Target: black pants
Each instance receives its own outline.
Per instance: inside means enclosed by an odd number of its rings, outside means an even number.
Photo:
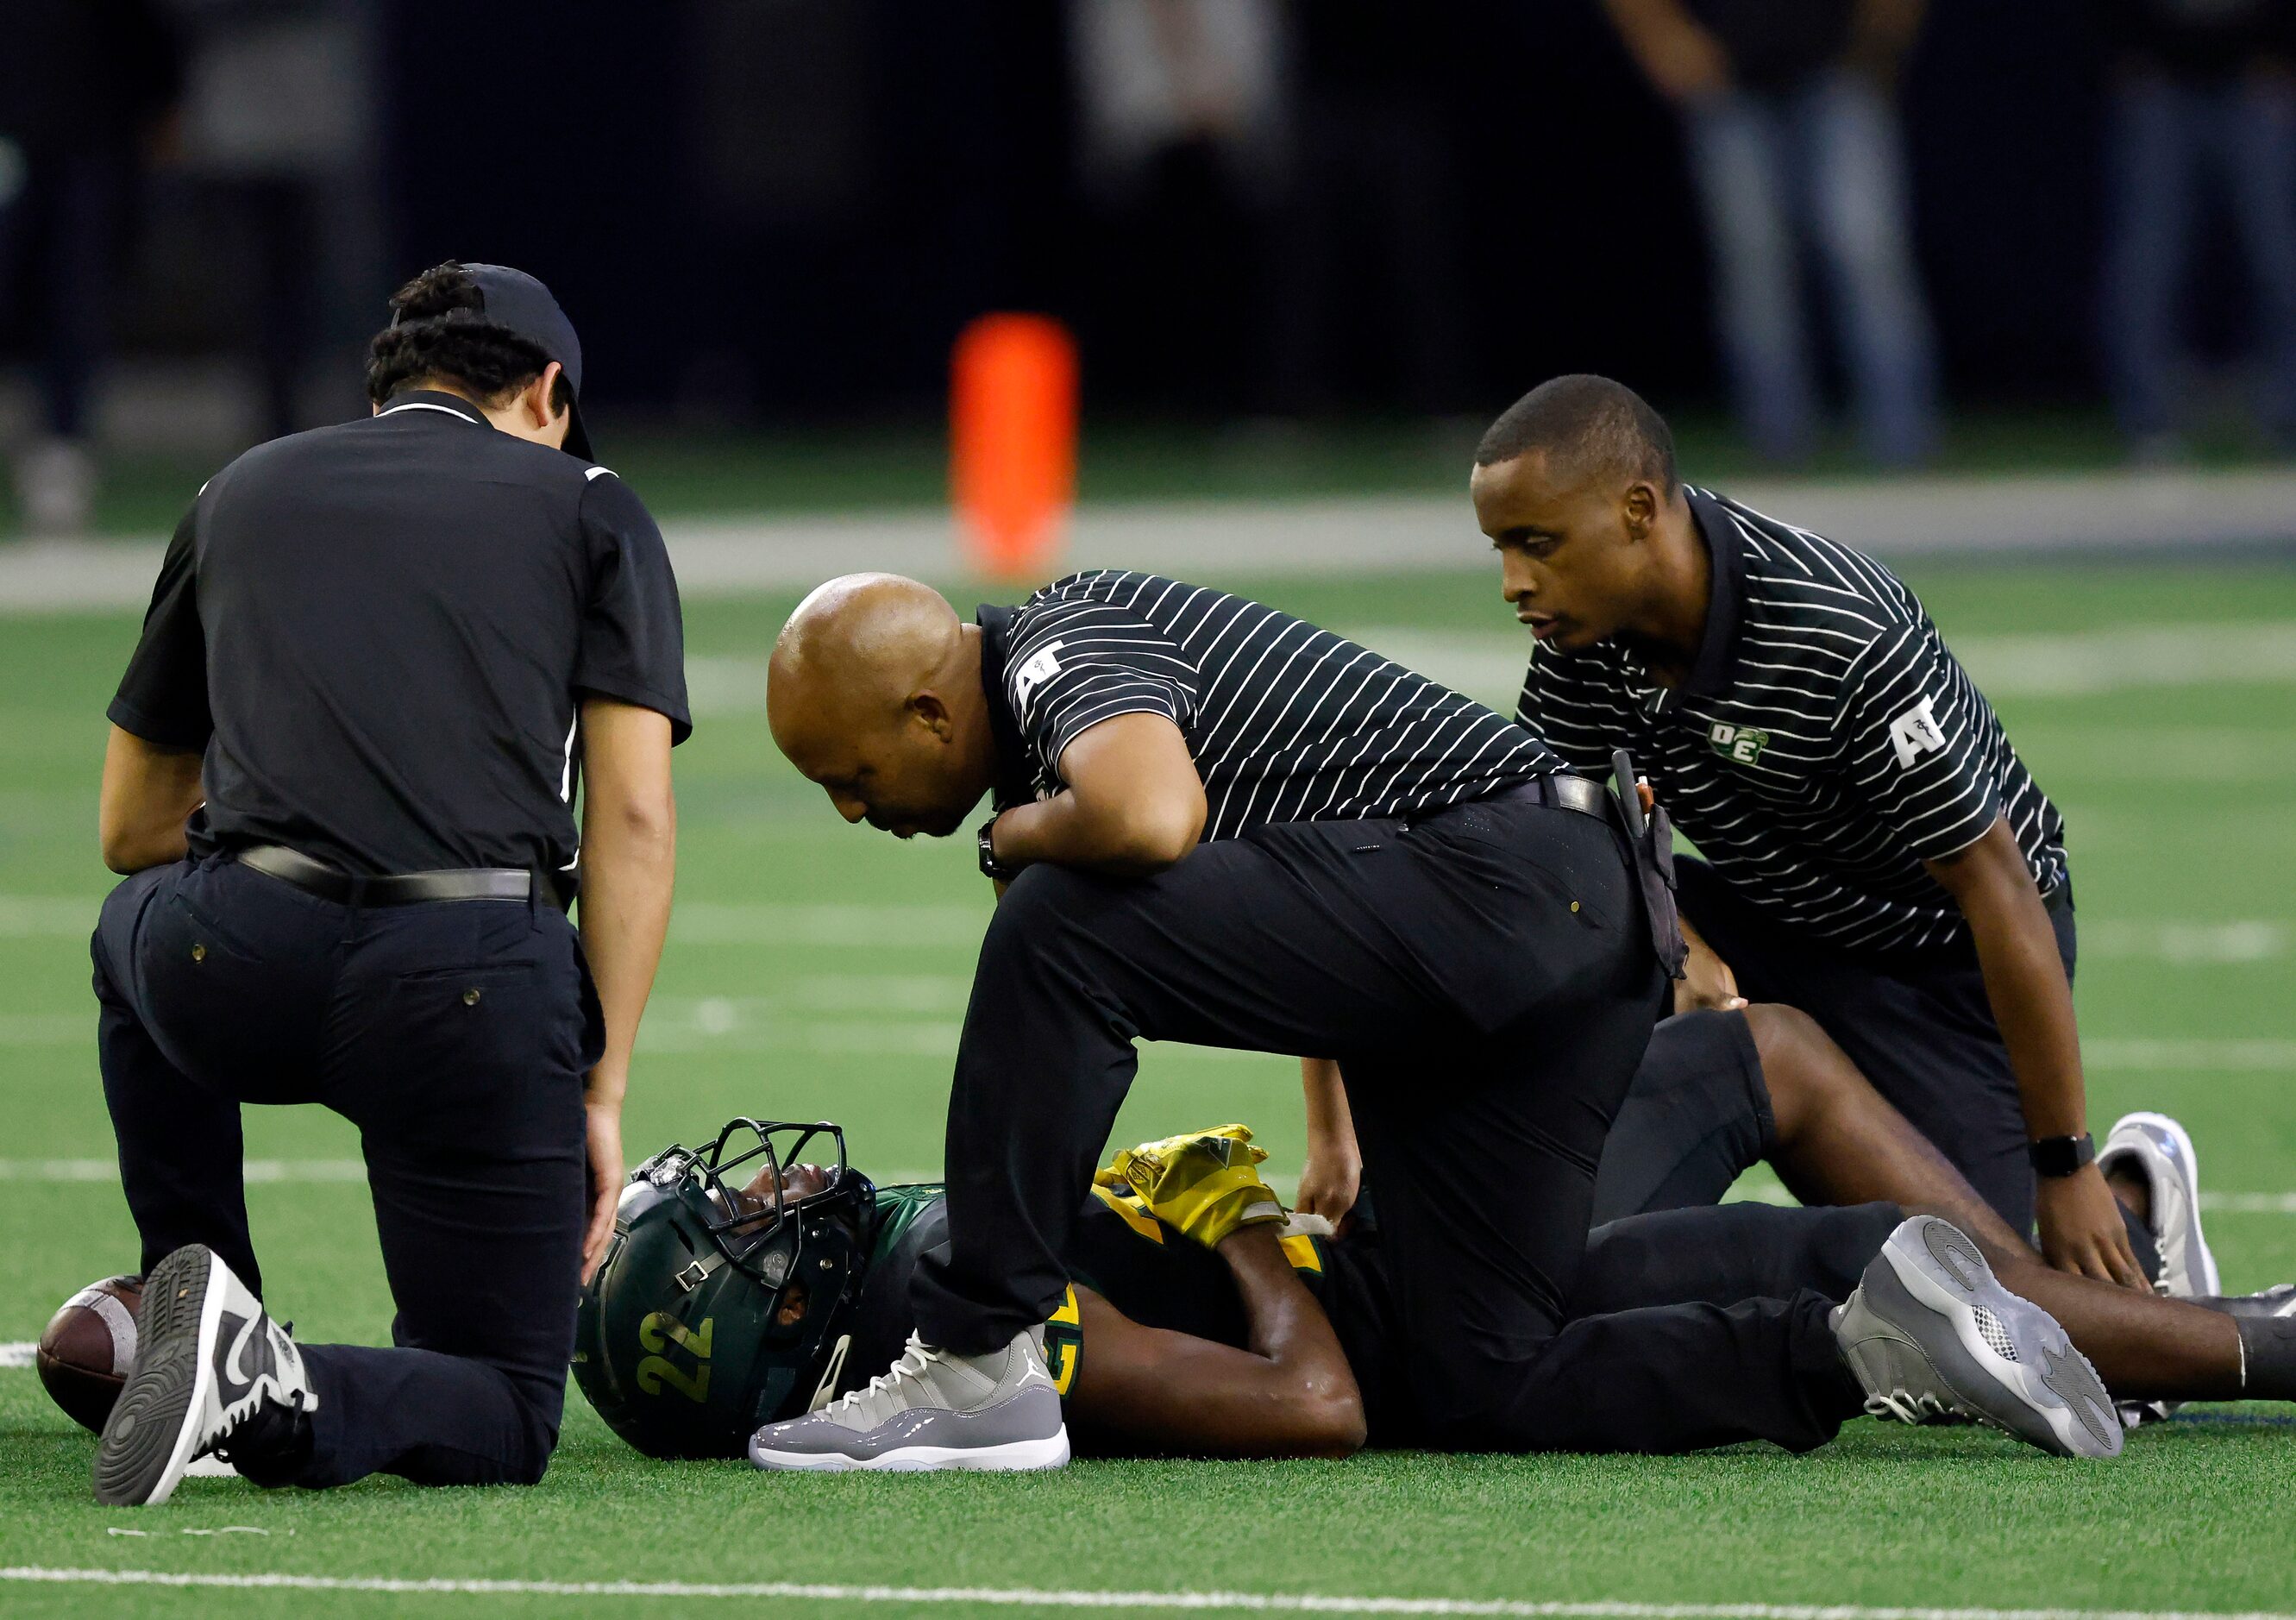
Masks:
[[[556,1441],[573,1333],[586,1186],[583,1080],[602,1049],[603,1026],[572,925],[548,904],[458,902],[363,910],[328,903],[221,858],[153,869],[122,883],[106,900],[94,943],[102,1078],[145,1271],[183,1244],[207,1244],[257,1292],[263,1287],[243,1208],[241,1104],[320,1103],[358,1125],[396,1316],[392,1349],[319,1345],[305,1347],[318,1400],[309,1464],[292,1484],[337,1485],[380,1470],[432,1484],[529,1483],[541,1477]]]
[[[1659,1024],[1607,1139],[1596,1178],[1594,1220],[1598,1224],[1660,1210],[1717,1205],[1744,1172],[1765,1160],[1776,1146],[1775,1123],[1760,1054],[1742,1011],[1699,1011],[1667,1018]]]
[[[1419,822],[1294,823],[1206,845],[1155,878],[1128,882],[1053,868],[1032,868],[1011,886],[986,934],[957,1064],[946,1152],[952,1240],[921,1263],[912,1289],[922,1336],[964,1352],[984,1351],[1050,1315],[1067,1280],[1059,1254],[1132,1074],[1136,1037],[1337,1057],[1342,1065],[1415,1367],[1423,1432],[1440,1446],[1539,1448],[1578,1419],[1557,1392],[1613,1376],[1589,1364],[1644,1359],[1656,1385],[1720,1346],[1726,1328],[1701,1306],[1562,1324],[1585,1251],[1602,1145],[1650,1035],[1661,983],[1637,888],[1616,834],[1594,818],[1517,801],[1464,806]],[[1785,1303],[1754,1327],[1781,1369],[1816,1351],[1810,1314]]]
[[[1789,1004],[1812,1016],[1887,1099],[1947,1155],[1977,1191],[2016,1231],[2030,1233],[2034,1221],[2035,1186],[2016,1082],[1972,949],[1883,958],[1854,955],[1762,916],[1702,861],[1677,861],[1682,915],[1732,968],[1741,993],[1752,1000]],[[2052,908],[2058,945],[2069,982],[2076,966],[2076,936],[2070,902]]]
[[[1595,1186],[1595,1221],[1557,1345],[1570,1353],[1562,1378],[1545,1380],[1542,1398],[1553,1404],[1538,1438],[1543,1449],[1669,1453],[1757,1439],[1800,1452],[1825,1443],[1862,1406],[1863,1394],[1845,1370],[1827,1320],[1903,1215],[1894,1205],[1784,1210],[1750,1203],[1716,1206],[1739,1175],[1772,1148],[1775,1134],[1759,1052],[1742,1013],[1699,1013],[1665,1020],[1654,1032],[1604,1147]],[[1406,1409],[1416,1370],[1409,1358],[1388,1354],[1389,1332],[1357,1372],[1376,1415],[1374,1444],[1426,1443],[1390,1415]],[[1346,1247],[1365,1253],[1382,1300],[1395,1291],[1390,1261],[1375,1238]],[[1372,1313],[1382,1320],[1401,1320],[1392,1306]]]

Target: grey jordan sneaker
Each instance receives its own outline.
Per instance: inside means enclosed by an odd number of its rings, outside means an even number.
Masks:
[[[2057,1454],[2110,1459],[2121,1451],[2122,1429],[2104,1386],[2053,1316],[2001,1287],[1973,1240],[1943,1219],[1923,1215],[1902,1222],[1866,1269],[1858,1287],[1830,1320],[1845,1360],[1866,1392],[1867,1413],[1915,1424],[1965,1419],[1989,1425]]]
[[[2221,1294],[2218,1268],[2204,1238],[2200,1216],[2196,1155],[2189,1133],[2173,1118],[2152,1112],[2128,1114],[2115,1123],[2096,1159],[2100,1170],[2109,1175],[2117,1170],[2135,1170],[2150,1188],[2150,1209],[2145,1223],[2158,1245],[2161,1262],[2157,1292],[2184,1300]]]
[[[164,1504],[195,1460],[228,1446],[234,1435],[274,1426],[268,1412],[307,1413],[317,1410],[318,1399],[296,1345],[235,1274],[206,1247],[193,1245],[169,1254],[146,1279],[137,1318],[137,1353],[104,1427],[93,1469],[95,1500],[105,1505]]]
[[[765,1426],[751,1436],[750,1460],[760,1469],[824,1471],[1025,1470],[1061,1468],[1071,1455],[1057,1390],[1044,1361],[1041,1327],[1021,1333],[1002,1349],[985,1355],[964,1356],[924,1344],[914,1334],[892,1369],[808,1416]]]
[[[2203,1236],[2199,1214],[2196,1154],[2189,1135],[2177,1121],[2163,1114],[2139,1111],[2124,1116],[2115,1123],[2097,1159],[2100,1171],[2134,1170],[2149,1188],[2150,1204],[2145,1224],[2152,1235],[2161,1261],[2155,1291],[2169,1297],[2192,1299],[2217,1295],[2220,1286],[2217,1264]],[[2118,1409],[2125,1427],[2133,1428],[2172,1416],[2181,1402],[2125,1402]]]

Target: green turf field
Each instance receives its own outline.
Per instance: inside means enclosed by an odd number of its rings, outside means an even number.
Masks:
[[[1801,1460],[1759,1448],[1671,1461],[1367,1456],[1341,1465],[1082,1464],[1046,1477],[767,1478],[734,1465],[650,1465],[625,1451],[573,1396],[561,1458],[538,1490],[422,1493],[381,1478],[330,1496],[262,1495],[234,1481],[190,1481],[168,1508],[140,1513],[89,1505],[89,1439],[46,1404],[30,1371],[0,1370],[0,1567],[681,1585],[660,1592],[434,1594],[0,1583],[0,1613],[641,1613],[702,1601],[805,1614],[1043,1612],[1043,1600],[820,1591],[713,1598],[694,1584],[783,1583],[1073,1593],[1225,1593],[1638,1604],[2296,1611],[2296,1430],[2255,1420],[2181,1423],[2136,1435],[2116,1464],[2054,1462],[1989,1434],[1853,1425],[1834,1449]],[[2296,1278],[2295,879],[2288,861],[2296,785],[2296,570],[2128,567],[1914,572],[1948,637],[1968,644],[2021,747],[2069,815],[2085,944],[2080,995],[2097,1126],[2130,1106],[2166,1108],[2190,1123],[2216,1200],[2210,1231],[2233,1287]],[[683,897],[628,1107],[632,1153],[705,1133],[733,1111],[841,1118],[863,1167],[883,1177],[933,1172],[955,1030],[988,896],[957,843],[906,845],[843,824],[773,753],[762,719],[759,662],[786,601],[693,604],[689,611],[701,727],[680,756]],[[85,938],[105,880],[93,848],[102,706],[135,635],[133,618],[0,619],[0,1341],[28,1341],[74,1287],[135,1262],[94,1067]],[[314,1108],[252,1116],[250,1204],[276,1310],[307,1339],[385,1340],[390,1315],[349,1130]],[[1263,587],[1272,602],[1430,658],[1486,693],[1505,689],[1520,651],[1484,576],[1440,574]],[[1119,1130],[1137,1137],[1241,1116],[1289,1164],[1300,1141],[1292,1070],[1282,1061],[1152,1048]],[[2211,678],[2142,652],[2164,632],[2186,637]]]

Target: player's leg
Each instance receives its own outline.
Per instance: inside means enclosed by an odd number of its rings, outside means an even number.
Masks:
[[[1955,1219],[1952,1211],[1879,1201],[1850,1207],[1783,1209],[1749,1204],[1672,1210],[1623,1218],[1594,1229],[1571,1303],[1572,1316],[1595,1315],[1693,1301],[1725,1304],[1751,1297],[1786,1297],[1805,1287],[1833,1299],[1844,1299],[1906,1213],[1924,1212]],[[2050,1312],[2119,1400],[2290,1399],[2292,1387],[2284,1357],[2266,1350],[2243,1361],[2241,1329],[2234,1315],[2054,1271],[2020,1239],[1972,1233],[2004,1287]],[[2261,1343],[2281,1336],[2263,1330],[2248,1336]],[[2257,1301],[2242,1302],[2255,1317]]]
[[[118,885],[104,903],[92,943],[94,989],[99,1005],[98,1052],[106,1104],[112,1121],[125,1195],[142,1244],[137,1272],[146,1274],[168,1254],[191,1243],[213,1248],[259,1296],[261,1282],[249,1233],[242,1184],[243,1161],[239,1102],[185,1075],[161,1049],[135,994],[145,975],[138,967],[137,941],[156,900],[173,890],[174,867],[141,873]],[[196,941],[170,938],[168,948],[153,951],[147,971],[164,975],[197,974],[206,963],[189,955]]]
[[[2231,1313],[2055,1271],[2024,1244],[1979,1240],[2004,1286],[2047,1310],[2060,1320],[2118,1400],[2179,1402],[2230,1398],[2296,1400],[2296,1368],[2283,1355],[2263,1356],[2264,1366],[2247,1366],[2241,1322]]]
[[[1603,1145],[1595,1186],[1593,1221],[1596,1225],[1659,1210],[1713,1205],[1721,1200],[1747,1169],[1775,1156],[1780,1144],[1775,1111],[1748,1011],[1698,1011],[1667,1018],[1656,1026]]]
[[[1570,1306],[1571,1317],[1599,1315],[1693,1302],[1725,1305],[1752,1298],[1788,1299],[1807,1288],[1836,1301],[1845,1299],[1908,1211],[1886,1201],[1844,1207],[1794,1208],[1742,1202],[1631,1215],[1593,1229]]]
[[[570,923],[547,908],[473,902],[369,914],[362,922],[338,999],[325,1102],[360,1126],[384,1262],[397,1310],[391,1349],[315,1345],[303,1351],[319,1395],[308,1459],[291,1476],[300,1485],[337,1485],[380,1470],[426,1484],[531,1483],[541,1477],[556,1442],[573,1334],[586,1204],[584,1082],[602,1033]]]
[[[1677,1451],[1760,1438],[1799,1451],[1824,1443],[1864,1402],[1827,1324],[1835,1300],[1809,1290],[1719,1301],[1667,1288],[1656,1304],[1587,1315],[1578,1303],[1590,1282],[1613,1304],[1631,1291],[1621,1275],[1588,1279],[1584,1221],[1593,1200],[1592,1164],[1612,1101],[1602,1096],[1603,1066],[1633,1063],[1632,1030],[1561,1016],[1538,1037],[1442,1068],[1414,1063],[1415,1089],[1384,1085],[1378,1065],[1360,1058],[1344,1064],[1371,1185],[1377,1188],[1381,1243],[1406,1336],[1397,1354],[1409,1366],[1425,1443],[1450,1449]]]
[[[980,1354],[1046,1318],[1067,1285],[1061,1249],[1136,1068],[1134,1039],[1167,1039],[1265,1051],[1316,1054],[1442,1038],[1469,1001],[1521,998],[1534,1005],[1584,951],[1562,938],[1552,952],[1522,948],[1541,928],[1587,930],[1554,893],[1435,881],[1411,840],[1436,836],[1385,822],[1299,824],[1201,847],[1177,866],[1146,880],[1119,880],[1049,866],[1029,870],[1007,890],[985,936],[958,1057],[946,1147],[952,1245],[920,1266],[914,1295],[926,1342]],[[1576,812],[1534,810],[1575,826],[1564,830],[1613,868],[1607,880],[1623,906],[1632,892],[1608,829]],[[1466,961],[1479,923],[1461,909],[1487,900],[1521,914],[1481,929],[1482,959]]]
[[[1904,962],[1873,962],[1794,938],[1757,914],[1702,861],[1679,862],[1683,913],[1734,970],[1742,992],[1755,1001],[1781,1003],[1809,1014],[1866,1079],[1923,1137],[1937,1147],[2004,1223],[2021,1234],[2032,1229],[2034,1185],[2017,1085],[1973,953],[1939,954]],[[2148,1278],[2160,1275],[2160,1252],[2152,1230],[2124,1204],[2123,1215],[2133,1250]],[[2069,979],[2076,959],[2075,929],[2070,902],[2051,908],[2059,949]]]
[[[1812,1018],[1775,1003],[1758,1003],[1742,1010],[1696,1012],[1665,1020],[1655,1031],[1605,1146],[1596,1183],[1595,1218],[1597,1225],[1652,1212],[1715,1205],[1750,1167],[1767,1160],[1801,1203],[1816,1206],[1882,1201],[1937,1210],[1966,1229],[2007,1243],[2015,1238],[1943,1155],[1880,1096]]]
[[[1988,1006],[1973,958],[1956,973],[1935,967],[1916,977],[1883,972],[1849,954],[1814,946],[1761,917],[1702,861],[1678,862],[1683,913],[1734,969],[1742,993],[1752,1000],[1792,1006],[1813,1016],[1873,1086],[1923,1135],[1939,1147],[2003,1221],[2020,1232],[2032,1226],[2033,1185],[2014,1078]]]
[[[240,1196],[238,1103],[310,1101],[316,1081],[320,1039],[342,926],[319,902],[225,859],[168,866],[141,892],[131,882],[108,904],[98,950],[106,997],[106,1095],[121,1126],[123,1172],[138,1203],[154,1188],[164,1209],[169,1188],[196,1189],[145,1234],[148,1272],[137,1314],[136,1353],[105,1427],[92,1470],[97,1501],[114,1506],[165,1502],[194,1459],[223,1445],[244,1476],[263,1479],[275,1459],[299,1457],[308,1435],[314,1394],[298,1349],[257,1296]],[[197,1087],[209,1100],[188,1105],[170,1086],[170,1073]],[[156,1135],[155,1119],[180,1128],[172,1140]],[[180,1244],[155,1261],[150,1252],[171,1237]]]
[[[1788,1189],[1806,1205],[1854,1205],[1882,1201],[1942,1214],[1964,1231],[2002,1249],[2030,1247],[1979,1195],[1947,1156],[1882,1097],[1814,1019],[1794,1008],[1763,1002],[1744,1009],[1746,1030],[1759,1056],[1760,1071],[1770,1102],[1775,1136],[1768,1160]]]

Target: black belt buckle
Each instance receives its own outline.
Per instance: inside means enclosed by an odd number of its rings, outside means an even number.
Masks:
[[[1676,883],[1671,846],[1671,825],[1662,808],[1654,805],[1646,816],[1643,806],[1640,787],[1628,751],[1614,750],[1612,762],[1617,796],[1627,832],[1630,859],[1643,893],[1653,950],[1671,980],[1683,979],[1688,948],[1682,933],[1675,892]]]

